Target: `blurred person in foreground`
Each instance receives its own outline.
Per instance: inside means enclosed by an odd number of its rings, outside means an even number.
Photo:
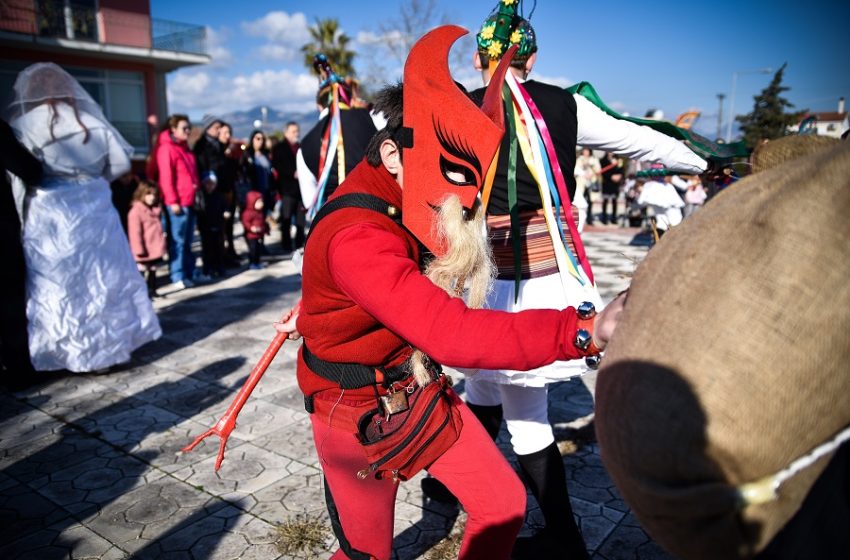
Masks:
[[[850,295],[850,229],[846,226],[850,205],[850,143],[822,137],[793,135],[769,142],[754,152],[753,174],[724,189],[705,206],[667,234],[636,269],[622,317],[598,374],[596,428],[603,464],[637,519],[658,544],[681,560],[727,559],[792,560],[844,560],[850,550]]]
[[[468,514],[459,559],[507,559],[525,515],[525,492],[515,473],[484,429],[450,387],[441,366],[535,368],[556,360],[577,358],[598,353],[613,329],[619,304],[594,317],[580,315],[574,308],[529,310],[515,313],[479,309],[491,282],[492,265],[483,225],[484,214],[476,199],[502,135],[500,100],[502,71],[494,81],[482,111],[454,83],[448,69],[448,48],[465,30],[446,25],[428,33],[414,45],[405,65],[404,84],[387,88],[377,95],[375,108],[383,113],[388,124],[371,139],[365,159],[350,173],[316,217],[304,252],[303,295],[299,314],[293,313],[275,327],[293,338],[304,335],[296,373],[312,421],[315,445],[326,481],[326,496],[332,524],[341,547],[331,558],[373,558],[387,560],[391,557],[395,500],[400,483],[425,468],[457,495]]]
[[[26,270],[21,238],[21,222],[12,185],[6,171],[13,175],[12,180],[22,182],[18,194],[22,195],[26,185],[37,185],[42,176],[42,164],[18,142],[13,131],[5,120],[0,120],[0,262],[4,263],[0,271],[0,366],[4,370],[1,382],[13,388],[23,387],[34,381],[33,370],[29,354],[27,335],[26,302]]]
[[[99,106],[74,78],[54,63],[37,63],[23,70],[16,79],[13,100],[6,113],[20,142],[43,163],[44,177],[37,187],[27,192],[24,206],[23,243],[27,266],[27,311],[30,353],[35,370],[100,371],[129,360],[131,351],[161,336],[160,326],[147,295],[146,286],[138,273],[117,213],[112,205],[109,182],[129,170],[132,149],[104,116]]]

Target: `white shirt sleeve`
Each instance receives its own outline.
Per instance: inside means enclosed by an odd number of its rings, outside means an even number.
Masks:
[[[302,149],[299,149],[296,155],[296,166],[302,201],[306,209],[310,209],[314,203],[318,190],[317,179],[304,160]]]
[[[619,155],[645,162],[659,162],[668,168],[681,173],[694,174],[702,173],[707,167],[707,162],[697,155],[681,142],[647,127],[609,116],[581,95],[573,94],[577,107],[577,144],[584,147],[613,152]]]

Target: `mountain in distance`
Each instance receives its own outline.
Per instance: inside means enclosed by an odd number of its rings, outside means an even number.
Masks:
[[[281,132],[287,122],[294,121],[300,125],[302,138],[318,121],[318,111],[302,112],[284,112],[268,107],[265,124],[262,128],[266,134]],[[261,105],[245,111],[236,111],[221,115],[221,119],[231,124],[234,139],[247,140],[254,129],[254,122],[262,119],[262,110]]]

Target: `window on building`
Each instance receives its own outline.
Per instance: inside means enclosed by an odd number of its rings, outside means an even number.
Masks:
[[[150,145],[149,130],[146,120],[146,108],[144,78],[141,72],[106,70],[63,66],[82,86],[101,107],[106,117],[134,149],[136,155],[144,156],[149,153]],[[4,108],[12,101],[13,85],[19,72],[30,64],[17,61],[0,60],[0,102]]]
[[[137,155],[143,155],[149,152],[149,135],[146,114],[145,93],[143,75],[139,72],[108,70],[99,70],[68,68],[68,70],[103,108],[104,113],[113,125],[134,148]]]
[[[43,36],[82,40],[98,41],[96,0],[38,0],[37,5],[37,17],[39,34]]]

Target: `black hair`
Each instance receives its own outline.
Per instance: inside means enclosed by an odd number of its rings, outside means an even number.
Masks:
[[[399,82],[385,87],[376,94],[373,109],[374,113],[382,113],[386,121],[386,126],[373,135],[366,150],[366,158],[370,165],[377,168],[381,163],[380,145],[386,140],[393,140],[401,151],[401,144],[398,139],[403,123],[403,84]]]

